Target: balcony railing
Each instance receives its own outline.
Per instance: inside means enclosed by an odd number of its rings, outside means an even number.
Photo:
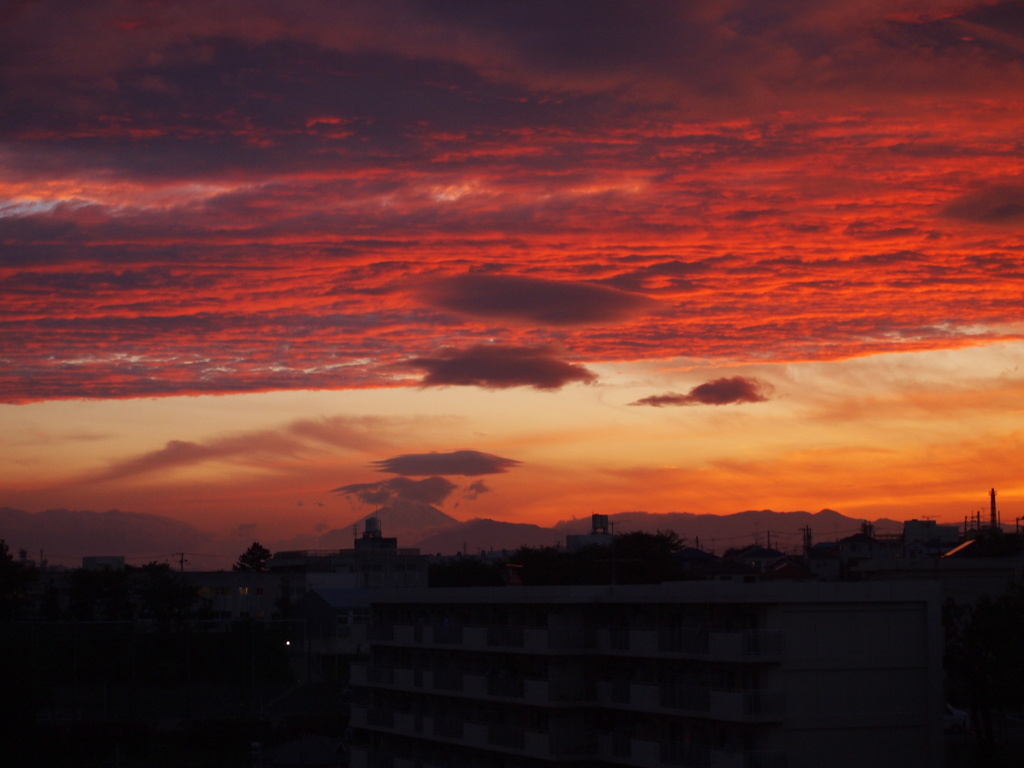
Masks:
[[[660,744],[660,762],[664,765],[683,766],[687,768],[713,768],[712,752],[709,748],[699,745],[667,741]]]
[[[659,702],[661,707],[669,709],[676,709],[699,713],[706,713],[711,711],[711,690],[703,687],[681,684],[673,684],[667,683],[661,685]]]
[[[436,644],[448,644],[461,645],[463,641],[463,626],[459,624],[454,624],[450,625],[435,625],[432,629],[432,641]]]
[[[620,758],[630,758],[632,754],[631,746],[633,742],[628,735],[616,732],[613,732],[610,739],[611,743],[611,753],[613,757]]]
[[[621,650],[623,651],[630,650],[630,631],[629,627],[611,627],[609,630],[609,645],[612,650]]]
[[[366,721],[368,725],[377,727],[394,728],[394,711],[390,709],[377,707],[372,707],[367,710],[366,715]]]
[[[487,691],[489,695],[496,696],[518,698],[524,698],[524,678],[512,677],[507,678],[492,676],[487,678]]]
[[[659,630],[659,651],[702,655],[709,653],[709,635],[706,630],[689,628],[674,628]]]
[[[372,665],[367,668],[367,678],[368,682],[376,684],[385,684],[390,685],[394,683],[394,667]]]
[[[629,678],[616,678],[611,681],[610,686],[610,698],[613,703],[629,704],[631,697],[631,684]]]
[[[552,691],[549,701],[598,700],[606,706],[617,708],[627,706],[632,710],[652,712],[663,710],[682,712],[695,716],[731,722],[759,722],[780,721],[784,718],[786,707],[785,691],[765,689],[724,690],[686,683],[638,683],[625,678],[597,682],[594,696],[564,697]]]
[[[459,692],[463,691],[463,674],[461,670],[439,669],[433,670],[433,684],[435,689]]]
[[[675,742],[662,742],[660,746],[660,761],[663,765],[682,766],[686,768],[787,768],[787,759],[785,753],[777,751],[753,751],[712,749],[705,746]]]
[[[596,635],[595,630],[580,626],[578,627],[555,627],[547,629],[548,637],[547,647],[552,650],[584,650],[596,648]]]
[[[524,632],[523,627],[507,625],[492,625],[487,627],[487,645],[490,647],[507,647],[520,648],[524,647]]]
[[[785,712],[786,699],[784,691],[774,690],[751,690],[743,692],[743,713],[747,716],[782,716]]]
[[[783,637],[781,631],[763,630],[750,630],[742,632],[742,652],[744,656],[752,657],[771,656],[780,656],[783,650]]]
[[[598,754],[599,741],[597,732],[593,730],[587,730],[576,728],[553,727],[549,737],[549,749],[551,755],[567,757],[572,756],[580,757]]]
[[[744,764],[743,768],[787,768],[788,761],[785,753],[777,751],[755,751],[744,754]]]
[[[461,718],[452,716],[436,717],[434,720],[434,735],[440,738],[457,739],[462,739],[464,732],[464,722]]]
[[[394,638],[394,625],[389,623],[373,623],[368,626],[367,634],[370,641],[391,642]]]
[[[526,741],[525,730],[519,727],[503,725],[491,725],[488,729],[488,733],[487,740],[490,745],[515,749],[524,749]]]

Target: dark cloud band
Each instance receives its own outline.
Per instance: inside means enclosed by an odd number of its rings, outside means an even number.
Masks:
[[[598,377],[584,366],[568,363],[559,358],[553,347],[521,347],[497,345],[478,345],[464,350],[454,350],[436,357],[412,359],[410,364],[427,372],[421,382],[421,386],[475,386],[492,389],[500,389],[527,386],[542,390],[556,390],[572,382],[593,383]]]
[[[443,477],[431,477],[421,480],[414,480],[407,477],[397,477],[386,480],[370,483],[352,484],[333,489],[333,493],[354,496],[364,503],[379,506],[384,506],[394,501],[410,501],[428,504],[440,504],[458,487]]]
[[[473,450],[462,450],[445,453],[406,454],[374,462],[377,470],[406,476],[451,475],[474,476],[503,473],[510,469],[520,465],[519,461]]]
[[[427,298],[437,306],[455,312],[477,317],[518,320],[536,324],[563,326],[594,324],[621,321],[653,309],[658,302],[644,296],[599,285],[503,275],[465,275],[434,283],[427,291]]]
[[[710,405],[719,405],[762,402],[766,401],[772,389],[770,385],[753,378],[740,377],[717,379],[698,385],[685,394],[670,393],[645,397],[631,404],[634,405],[646,405],[658,407],[667,406]]]

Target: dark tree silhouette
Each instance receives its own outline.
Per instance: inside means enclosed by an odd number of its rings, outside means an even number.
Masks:
[[[35,572],[24,567],[22,563],[16,560],[9,554],[9,550],[5,540],[0,539],[0,619],[9,619],[18,615],[28,604],[27,588],[35,576]]]
[[[68,579],[70,593],[68,609],[69,618],[76,621],[86,621],[101,620],[108,621],[129,620],[135,618],[136,610],[130,569],[101,570],[87,570],[83,568],[70,572]]]
[[[237,562],[232,569],[236,571],[259,572],[266,572],[266,563],[271,557],[272,553],[266,548],[261,545],[258,541],[254,541],[247,550],[240,555]]]
[[[613,544],[605,546],[588,546],[571,553],[560,549],[522,547],[510,556],[509,563],[519,567],[520,578],[525,585],[607,584],[613,580],[623,584],[650,584],[687,578],[685,574],[673,558],[673,554],[683,547],[684,541],[673,531],[658,531],[657,533],[633,532],[616,536]]]
[[[990,751],[995,743],[992,719],[993,712],[1024,706],[1024,660],[1020,652],[1020,640],[1024,635],[1024,585],[1015,581],[1004,595],[994,598],[984,596],[972,605],[957,605],[951,600],[944,606],[943,617],[946,634],[945,664],[951,698],[969,708],[979,749]]]
[[[140,617],[151,618],[164,622],[194,618],[201,601],[199,590],[184,574],[174,572],[169,564],[150,562],[139,570],[136,589],[140,605]]]

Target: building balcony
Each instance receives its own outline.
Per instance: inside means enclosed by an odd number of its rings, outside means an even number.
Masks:
[[[353,745],[350,751],[349,768],[369,768],[369,753],[364,747],[357,745]]]
[[[547,680],[518,677],[504,677],[469,674],[457,669],[442,669],[426,670],[374,665],[363,662],[352,662],[350,677],[352,685],[356,687],[374,687],[459,695],[477,699],[513,699],[529,705],[542,706],[553,704],[568,704],[586,700],[582,683],[574,685],[572,680],[553,683]]]
[[[447,717],[435,717],[433,720],[433,727],[432,732],[435,737],[448,740],[462,740],[464,733],[464,722],[462,718],[449,716]]]
[[[786,768],[787,762],[785,753],[774,751],[734,751],[714,749],[699,745],[686,744],[675,742],[661,742],[659,753],[661,765],[678,766],[685,768]]]
[[[366,681],[371,684],[392,685],[395,683],[395,669],[389,666],[371,665],[366,668]]]
[[[715,719],[742,722],[781,722],[785,715],[785,692],[776,690],[712,691],[710,693],[710,716]]]
[[[367,636],[370,642],[390,643],[394,641],[394,625],[390,623],[370,623],[367,628]]]
[[[512,625],[495,625],[479,626],[459,624],[436,624],[432,626],[388,623],[368,624],[367,634],[369,641],[375,644],[408,647],[435,647],[454,646],[476,651],[491,650],[499,651],[510,650],[531,653],[546,654],[570,651],[576,652],[596,649],[596,633],[583,627],[528,628]]]
[[[353,685],[450,694],[481,700],[514,700],[533,706],[566,705],[588,701],[604,707],[683,715],[730,722],[781,722],[786,714],[786,699],[783,691],[755,689],[741,690],[718,690],[703,686],[668,683],[637,683],[624,678],[597,682],[589,696],[581,679],[551,681],[540,679],[474,674],[452,669],[418,670],[383,666],[358,662],[352,664],[351,680]]]
[[[350,707],[350,725],[354,728],[361,728],[366,726],[367,720],[367,708],[361,705],[353,704]]]
[[[525,680],[521,677],[498,677],[492,676],[487,678],[487,692],[489,696],[508,698],[523,699],[525,695]]]
[[[436,669],[429,673],[430,680],[428,681],[424,676],[424,687],[438,691],[453,692],[461,693],[464,688],[464,676],[462,670],[442,669]]]
[[[489,648],[503,648],[522,649],[525,645],[525,631],[522,627],[507,625],[494,625],[486,627],[486,643]],[[531,635],[537,632],[535,629]]]
[[[388,731],[409,736],[419,736],[480,749],[520,754],[540,759],[590,756],[598,753],[598,739],[596,733],[570,728],[553,728],[551,733],[539,733],[514,724],[485,724],[470,722],[459,716],[429,716],[353,705],[350,724],[354,727]],[[367,765],[366,756],[353,754],[353,764]],[[374,753],[370,753],[370,759],[374,759]]]
[[[677,742],[660,742],[630,737],[624,734],[605,734],[600,738],[597,754],[602,761],[623,766],[678,766],[682,768],[787,768],[786,754],[776,751],[733,751]]]
[[[775,690],[717,690],[702,686],[665,683],[659,685],[632,683],[626,680],[600,681],[597,685],[596,704],[605,707],[664,713],[672,713],[715,720],[734,722],[781,722],[785,715],[785,692]]]
[[[440,624],[430,627],[429,633],[424,633],[424,642],[428,642],[436,645],[462,645],[463,641],[464,627],[460,624],[455,624],[447,625]]]
[[[496,725],[488,726],[488,745],[493,746],[502,747],[515,750],[524,750],[526,746],[526,732],[524,728],[514,726]]]
[[[613,627],[597,631],[597,649],[605,654],[638,657],[659,657],[667,655],[712,661],[733,662],[776,662],[781,660],[783,649],[783,637],[781,632],[772,630],[751,630],[736,632],[710,632],[699,629],[687,628],[654,630]]]

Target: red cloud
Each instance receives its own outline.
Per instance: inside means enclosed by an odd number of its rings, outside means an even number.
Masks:
[[[567,349],[587,363],[656,358],[807,360],[955,346],[1020,336],[1015,327],[1024,280],[1019,265],[1021,91],[1024,85],[1010,4],[892,18],[889,3],[826,4],[812,13],[789,7],[766,14],[759,3],[664,5],[625,3],[612,14],[541,2],[519,17],[493,3],[469,13],[457,5],[401,3],[295,5],[285,12],[253,3],[158,7],[126,16],[121,3],[17,4],[0,25],[6,109],[0,121],[4,171],[0,186],[0,268],[5,312],[0,320],[0,401],[126,397],[317,388],[412,386],[393,372],[413,359],[430,385],[525,386],[553,389],[594,375],[554,353],[478,351]],[[457,342],[464,351],[437,354]]]

